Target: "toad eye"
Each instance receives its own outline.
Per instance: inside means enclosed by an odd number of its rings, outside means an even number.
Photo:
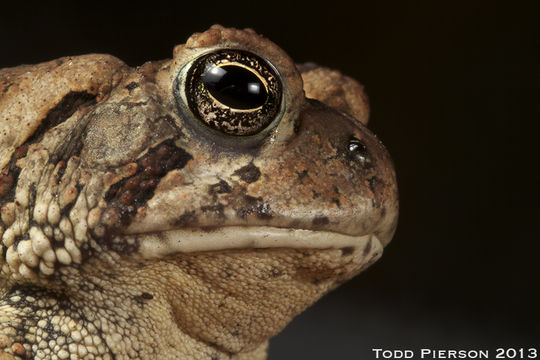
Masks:
[[[277,116],[280,110],[282,91],[282,86],[276,71],[271,64],[254,54],[244,51],[228,49],[213,52],[202,56],[195,60],[187,73],[185,87],[185,95],[190,110],[202,123],[214,129],[230,135],[247,136],[256,134],[267,128]]]
[[[268,93],[265,84],[250,70],[238,65],[230,65],[220,66],[212,65],[207,67],[202,75],[202,82],[204,86],[215,100],[224,105],[234,109],[243,110],[254,110],[263,106],[268,98]]]

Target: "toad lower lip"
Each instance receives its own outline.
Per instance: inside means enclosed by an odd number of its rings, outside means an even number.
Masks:
[[[373,233],[360,236],[351,236],[333,232],[321,231],[314,231],[302,229],[290,229],[262,226],[243,227],[238,225],[207,230],[196,228],[169,230],[157,233],[148,233],[128,235],[123,236],[128,239],[131,237],[139,243],[138,253],[144,258],[158,258],[176,253],[184,253],[208,251],[216,251],[234,249],[288,248],[311,249],[331,249],[352,248],[354,252],[359,251],[370,257],[382,255],[383,247],[379,239]]]

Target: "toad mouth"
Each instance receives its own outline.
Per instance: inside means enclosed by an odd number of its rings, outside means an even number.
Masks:
[[[361,253],[363,257],[378,258],[382,255],[383,245],[374,233],[357,236],[347,235],[335,232],[272,227],[266,226],[229,226],[210,229],[190,228],[168,230],[160,232],[134,234],[122,236],[124,241],[135,241],[139,244],[138,253],[144,258],[158,258],[177,253],[187,253],[236,249],[294,248],[301,249],[347,249],[348,253]]]

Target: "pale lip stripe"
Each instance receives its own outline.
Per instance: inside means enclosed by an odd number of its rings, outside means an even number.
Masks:
[[[353,247],[355,253],[360,251],[365,259],[374,260],[382,255],[383,247],[379,239],[373,233],[360,236],[353,236],[332,232],[297,229],[288,229],[260,226],[245,227],[239,226],[229,226],[206,231],[196,228],[191,228],[165,231],[158,233],[147,233],[122,236],[124,241],[131,238],[139,243],[138,253],[145,258],[157,258],[176,253],[185,253],[234,249],[259,248],[292,248],[315,249],[329,249]]]

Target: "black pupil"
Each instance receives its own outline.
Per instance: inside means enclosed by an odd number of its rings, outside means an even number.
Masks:
[[[202,82],[211,95],[217,100],[223,104],[232,108],[244,110],[254,109],[264,105],[268,95],[263,83],[254,73],[240,66],[234,65],[217,66],[213,65],[206,68],[202,77]]]

